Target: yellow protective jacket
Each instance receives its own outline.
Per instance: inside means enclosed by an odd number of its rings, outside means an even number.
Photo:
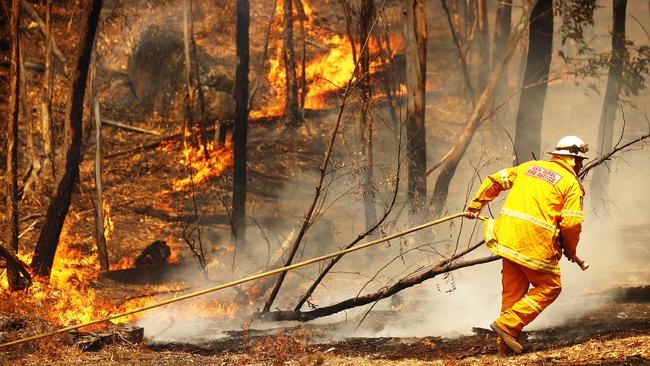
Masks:
[[[548,161],[529,161],[516,167],[503,169],[487,177],[479,189],[474,199],[470,202],[469,207],[480,210],[483,206],[498,196],[500,192],[511,189],[496,222],[491,220],[486,223],[486,244],[493,253],[532,269],[560,273],[558,262],[563,254],[558,241],[558,235],[562,236],[562,244],[568,252],[575,253],[581,230],[581,224],[583,220],[582,203],[584,191],[572,167],[564,161],[555,157]]]

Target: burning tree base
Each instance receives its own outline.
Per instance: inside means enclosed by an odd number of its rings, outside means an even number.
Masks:
[[[107,328],[99,331],[89,332],[72,332],[71,334],[72,338],[70,343],[75,345],[83,351],[91,352],[95,352],[100,350],[104,347],[111,344],[119,344],[127,346],[133,346],[142,343],[144,334],[144,328],[140,327],[133,327],[112,325]]]

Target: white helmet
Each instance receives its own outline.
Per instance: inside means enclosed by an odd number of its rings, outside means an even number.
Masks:
[[[583,140],[578,137],[574,136],[565,136],[559,140],[554,150],[549,152],[550,154],[572,156],[582,158],[587,158],[588,146]]]

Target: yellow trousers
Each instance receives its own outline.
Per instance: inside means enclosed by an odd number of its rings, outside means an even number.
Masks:
[[[497,325],[514,337],[519,338],[523,328],[531,322],[558,297],[561,291],[560,275],[545,271],[531,269],[503,258],[502,282],[503,286],[501,316],[495,321]]]

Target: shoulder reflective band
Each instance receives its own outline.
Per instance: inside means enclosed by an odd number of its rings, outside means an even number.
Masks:
[[[506,190],[510,188],[510,183],[508,179],[507,170],[505,169],[503,169],[499,171],[499,172],[501,180],[501,184],[503,189]]]
[[[555,232],[556,227],[546,222],[531,215],[527,214],[517,211],[503,207],[500,213],[509,216],[523,220],[543,228],[550,231]]]

